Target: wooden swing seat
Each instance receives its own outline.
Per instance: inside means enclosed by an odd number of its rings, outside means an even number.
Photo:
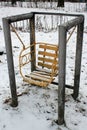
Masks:
[[[20,68],[20,72],[22,76],[24,81],[28,82],[30,84],[36,85],[42,87],[46,87],[56,78],[54,78],[58,73],[58,47],[59,46],[50,44],[44,43],[38,43],[33,45],[35,46],[35,45],[39,44],[38,55],[37,61],[36,70],[35,70],[28,75],[23,76],[21,69],[22,67],[23,66],[28,63],[27,59],[25,63],[22,63],[23,59],[28,55],[28,57],[29,57],[28,53],[27,53],[23,55],[22,56],[23,51],[27,50],[25,49],[23,50],[19,57]],[[36,53],[34,52],[30,52],[29,54]],[[29,63],[31,61],[30,59]]]

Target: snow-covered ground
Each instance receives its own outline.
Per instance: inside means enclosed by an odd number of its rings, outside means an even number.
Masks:
[[[5,47],[4,39],[3,30],[0,30],[0,51],[4,51],[4,55],[0,55],[0,130],[52,130],[58,130],[58,126],[55,122],[56,118],[57,120],[58,105],[57,101],[58,101],[58,87],[51,84],[47,89],[41,88],[34,86],[28,85],[27,83],[23,82],[21,77],[19,73],[18,62],[18,55],[20,51],[21,46],[14,33],[12,33],[13,44],[13,53],[15,66],[15,70],[17,89],[17,93],[19,94],[25,92],[22,96],[18,97],[18,101],[19,103],[18,107],[14,108],[13,108],[8,104],[3,102],[10,97],[10,92],[8,74],[7,61]],[[87,128],[87,12],[82,12],[83,15],[84,13],[85,19],[85,24],[84,33],[83,46],[82,63],[81,74],[81,78],[79,96],[76,102],[74,100],[71,95],[72,91],[68,89],[66,89],[66,93],[65,98],[66,96],[65,103],[65,119],[66,127],[64,126],[61,127],[62,130],[86,130]],[[73,72],[74,66],[74,62],[75,54],[74,56],[75,50],[75,45],[76,31],[75,31],[70,40],[69,44],[67,44],[67,69],[66,73],[67,73],[66,79],[68,84],[73,84],[73,77],[74,73]],[[0,10],[0,25],[2,29],[2,17],[25,13],[33,11],[39,11],[36,9],[23,8],[13,7],[1,7]],[[41,32],[37,32],[36,35],[36,40],[40,42],[43,38],[45,42],[57,43],[58,41],[57,35],[58,37],[57,31],[47,33]],[[24,32],[19,32],[21,36],[25,42],[29,40],[29,34]],[[43,9],[40,11],[44,11]]]

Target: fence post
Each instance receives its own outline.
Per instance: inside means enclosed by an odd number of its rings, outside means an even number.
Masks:
[[[11,94],[12,100],[11,105],[12,107],[16,107],[18,104],[17,96],[16,87],[15,77],[14,68],[13,58],[12,49],[11,41],[10,26],[9,21],[7,19],[3,18],[3,26],[5,39],[5,43],[7,56],[8,69],[9,77],[10,84]]]

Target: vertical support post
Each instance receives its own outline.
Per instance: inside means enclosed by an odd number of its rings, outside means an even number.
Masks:
[[[33,17],[30,19],[30,45],[31,45],[31,52],[33,52],[33,53],[31,53],[31,60],[33,61],[31,62],[31,71],[35,70],[35,65],[36,65],[36,57],[35,57],[35,15],[33,14]],[[34,45],[33,44],[34,44]],[[32,45],[33,45],[33,46]]]
[[[7,56],[8,70],[10,83],[11,95],[12,99],[11,106],[16,107],[18,104],[17,96],[16,87],[15,77],[14,70],[13,58],[12,49],[11,41],[10,28],[9,21],[7,19],[3,18],[3,25],[5,40],[5,44],[6,48]]]
[[[59,26],[59,81],[58,96],[58,124],[61,125],[64,123],[64,117],[65,103],[65,77],[66,71],[65,73],[66,69],[66,30],[63,26]]]
[[[73,96],[75,100],[78,96],[79,92],[80,78],[81,64],[82,50],[83,36],[84,22],[83,20],[83,23],[78,24],[77,29],[77,39],[76,52],[75,66],[75,70],[74,81],[74,89]]]

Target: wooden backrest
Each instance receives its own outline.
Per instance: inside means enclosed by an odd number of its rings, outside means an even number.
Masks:
[[[38,66],[41,66],[39,67],[50,69],[55,72],[58,68],[58,46],[56,45],[41,43],[43,44],[39,44],[38,58]]]

